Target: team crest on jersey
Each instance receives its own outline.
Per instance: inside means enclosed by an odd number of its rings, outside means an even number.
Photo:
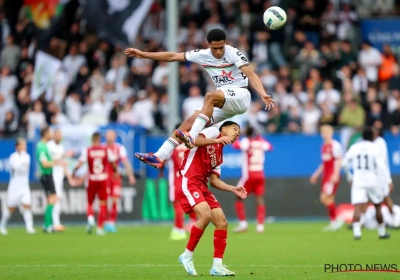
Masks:
[[[198,192],[194,192],[193,195],[195,198],[199,198],[199,193]]]

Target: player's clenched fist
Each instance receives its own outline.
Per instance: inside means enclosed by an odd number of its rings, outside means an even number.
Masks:
[[[235,187],[233,190],[234,193],[239,197],[243,199],[247,198],[247,193],[246,189],[242,186],[238,186],[240,187]]]
[[[139,49],[131,48],[129,48],[125,50],[125,54],[130,57],[135,57],[140,58],[142,57],[141,52]]]

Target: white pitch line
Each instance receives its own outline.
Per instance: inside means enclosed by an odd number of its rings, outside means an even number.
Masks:
[[[57,264],[31,264],[33,265],[18,264],[14,265],[0,264],[0,267],[4,266],[13,267],[179,267],[182,265],[168,264],[112,264]],[[227,265],[233,267],[321,267],[324,265],[310,264],[303,264],[305,265],[295,264],[292,265],[288,264],[268,264],[250,265],[246,265],[241,264],[237,265]],[[197,265],[195,266],[204,267],[211,265]]]

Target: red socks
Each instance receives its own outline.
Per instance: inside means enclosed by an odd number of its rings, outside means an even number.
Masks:
[[[88,204],[87,207],[87,216],[94,216],[94,213],[92,204]]]
[[[114,202],[113,201],[110,213],[109,220],[110,222],[115,223],[117,218],[118,213],[117,210],[117,204],[118,203]]]
[[[266,213],[266,209],[265,205],[258,205],[257,208],[257,224],[264,224],[264,221]]]
[[[245,207],[243,201],[236,201],[235,204],[236,213],[239,221],[245,221],[246,219],[245,211]]]
[[[101,228],[103,227],[105,220],[106,222],[107,214],[107,206],[105,205],[99,205],[100,210],[99,208],[98,219],[98,227]]]
[[[178,229],[184,229],[184,213],[182,208],[179,202],[177,201],[176,200],[173,204],[175,214],[174,223],[174,227]]]
[[[335,203],[333,203],[329,205],[328,204],[327,208],[330,220],[331,221],[337,220],[336,219],[336,207]]]
[[[204,230],[198,228],[194,225],[191,230],[189,240],[186,247],[187,249],[188,250],[192,252],[194,251],[204,232]],[[215,244],[215,241],[214,242]]]
[[[217,228],[214,232],[214,258],[218,258],[223,259],[223,257],[227,243],[226,244],[227,234],[227,230],[217,230]]]

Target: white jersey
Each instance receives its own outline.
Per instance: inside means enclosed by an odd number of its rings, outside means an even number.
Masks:
[[[374,141],[375,144],[379,147],[379,151],[380,155],[386,166],[388,170],[389,175],[390,174],[389,157],[388,150],[386,142],[382,137],[378,136]]]
[[[60,143],[57,144],[54,140],[52,140],[47,143],[47,144],[50,154],[53,160],[62,160],[64,156],[65,152],[65,150],[62,144]],[[53,176],[56,178],[64,178],[64,170],[62,166],[61,165],[57,165],[53,167]]]
[[[10,155],[9,160],[11,172],[10,173],[10,179],[9,186],[12,187],[28,187],[29,189],[29,177],[30,165],[31,159],[29,154],[24,151],[20,153],[16,152]]]
[[[216,59],[212,54],[210,49],[199,49],[190,51],[185,53],[185,59],[188,61],[199,64],[205,69],[212,79],[217,89],[227,88],[244,87],[248,87],[248,78],[241,72],[240,68],[249,65],[249,61],[238,49],[226,44],[224,56],[220,59]]]
[[[343,160],[342,165],[348,173],[350,166],[353,172],[352,181],[352,188],[360,188],[381,187],[381,178],[390,184],[392,181],[385,163],[380,155],[380,149],[375,143],[368,141],[361,141],[351,146]]]

